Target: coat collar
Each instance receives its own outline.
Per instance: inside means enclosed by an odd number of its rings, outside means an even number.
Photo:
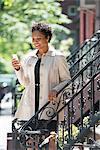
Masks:
[[[43,56],[55,56],[56,52],[54,51],[57,51],[53,48],[49,46],[49,48],[47,52],[48,53],[44,53]],[[34,50],[29,53],[29,56],[37,57],[37,55],[36,55],[38,51],[38,49],[36,49]]]

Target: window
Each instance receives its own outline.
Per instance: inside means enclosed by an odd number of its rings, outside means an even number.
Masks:
[[[95,8],[96,2],[95,0],[80,0],[80,6],[84,8],[91,8],[89,9]]]

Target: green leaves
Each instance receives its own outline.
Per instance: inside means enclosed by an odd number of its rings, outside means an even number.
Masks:
[[[0,11],[0,52],[2,56],[2,57],[6,58],[6,56],[9,56],[10,61],[11,59],[11,54],[14,53],[26,53],[31,47],[31,27],[33,22],[45,22],[51,24],[52,28],[53,26],[54,33],[54,37],[52,40],[52,44],[57,47],[59,48],[62,39],[63,40],[65,39],[70,32],[70,31],[61,25],[64,23],[69,23],[70,21],[66,16],[62,14],[62,9],[59,2],[55,0],[27,0],[29,1],[21,0],[1,0],[0,3],[1,10]],[[60,1],[62,0],[58,0]]]

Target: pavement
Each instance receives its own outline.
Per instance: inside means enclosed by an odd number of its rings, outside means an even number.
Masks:
[[[2,102],[1,106],[0,115],[0,150],[7,150],[7,133],[12,132],[12,122],[13,118],[12,113],[12,100],[11,100],[7,102]]]

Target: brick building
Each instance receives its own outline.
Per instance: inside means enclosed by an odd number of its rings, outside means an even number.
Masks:
[[[86,39],[91,37],[93,33],[99,29],[100,29],[100,0],[65,0],[61,2],[62,9],[62,13],[67,15],[72,21],[72,23],[63,25],[71,30],[71,34],[70,36],[74,39],[74,43],[72,48],[71,46],[71,50],[74,50],[76,47],[77,46],[84,42],[85,39],[86,41]]]
[[[81,43],[86,39],[90,38],[94,32],[98,30],[99,28],[100,30],[100,0],[80,0],[80,43]]]

